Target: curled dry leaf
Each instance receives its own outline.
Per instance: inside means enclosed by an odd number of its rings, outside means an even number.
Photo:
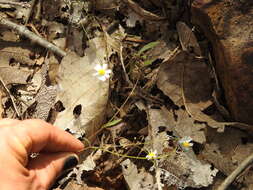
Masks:
[[[176,26],[177,28],[178,33],[180,42],[181,45],[183,50],[186,51],[194,53],[197,56],[201,56],[201,52],[200,47],[194,34],[190,28],[184,23],[182,22],[178,22]]]
[[[162,17],[148,11],[139,6],[138,4],[131,0],[122,0],[129,5],[129,6],[134,12],[142,17],[144,17],[142,18],[148,20],[157,21],[164,20],[165,18],[166,17]]]
[[[143,18],[136,13],[130,9],[128,11],[128,16],[127,14],[128,19],[127,17],[126,22],[127,27],[134,27],[136,26],[136,22],[139,21],[141,24],[143,20]]]
[[[117,9],[119,5],[118,0],[95,0],[90,2],[94,3],[94,6],[97,11],[102,11],[100,10],[104,11],[108,10]]]
[[[55,125],[65,130],[69,130],[77,137],[84,136],[90,140],[94,139],[94,135],[103,122],[108,98],[109,80],[103,82],[94,76],[94,68],[96,64],[107,64],[107,42],[102,38],[95,38],[89,41],[89,48],[85,50],[85,56],[81,58],[73,53],[68,54],[62,61],[59,69],[57,83],[58,81],[59,90],[56,101],[61,103],[65,109],[59,113],[56,118]]]

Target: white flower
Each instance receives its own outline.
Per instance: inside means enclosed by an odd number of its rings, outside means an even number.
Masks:
[[[111,70],[106,68],[108,68],[108,65],[106,64],[102,64],[104,65],[97,64],[94,68],[96,71],[96,73],[94,73],[94,76],[98,76],[98,79],[102,81],[106,81],[106,78],[107,80],[110,76]]]
[[[183,149],[188,150],[189,150],[189,148],[193,146],[193,143],[191,143],[192,139],[191,137],[187,136],[183,137],[177,142],[182,146]]]
[[[150,151],[146,157],[148,160],[155,159],[157,156],[157,152],[155,149],[154,151]]]

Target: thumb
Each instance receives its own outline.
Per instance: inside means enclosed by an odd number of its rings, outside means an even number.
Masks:
[[[66,153],[51,153],[41,154],[37,157],[36,158],[31,160],[28,165],[27,167],[30,171],[31,172],[35,174],[34,176],[35,176],[34,182],[37,185],[47,189],[51,186],[60,173],[64,171],[72,168],[78,164],[78,157],[76,154],[72,153],[68,153],[64,152]]]

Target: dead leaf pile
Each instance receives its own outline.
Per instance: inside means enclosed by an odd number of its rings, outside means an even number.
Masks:
[[[79,165],[56,181],[53,189],[76,190],[108,189],[149,190],[203,189],[208,190],[217,188],[223,179],[237,168],[247,156],[251,155],[253,146],[252,135],[253,127],[243,123],[235,122],[226,107],[222,87],[216,74],[212,53],[208,46],[208,42],[199,30],[191,25],[189,2],[152,0],[146,1],[123,0],[69,1],[58,0],[30,1],[0,1],[1,17],[7,19],[25,27],[44,43],[39,43],[30,39],[27,35],[22,36],[22,32],[1,25],[0,32],[0,68],[1,98],[0,113],[2,118],[26,119],[31,118],[43,119],[72,134],[85,144],[85,150],[81,152]],[[237,188],[244,186],[246,190],[252,187],[252,171],[249,167],[238,177],[233,185]],[[102,81],[95,74],[97,65],[107,65],[111,72],[109,79]],[[59,48],[59,55],[51,47]],[[180,142],[187,137],[189,142]]]

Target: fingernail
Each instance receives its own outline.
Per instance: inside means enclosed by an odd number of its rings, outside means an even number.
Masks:
[[[64,165],[63,166],[63,170],[62,168],[63,171],[68,170],[74,167],[78,164],[78,160],[77,156],[71,155],[73,156],[68,157],[65,161]]]

